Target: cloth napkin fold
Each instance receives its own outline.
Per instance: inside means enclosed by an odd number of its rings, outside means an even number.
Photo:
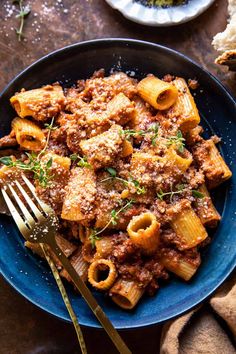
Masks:
[[[200,306],[194,310],[175,320],[167,322],[164,326],[162,333],[160,354],[235,354],[236,352],[235,346],[236,342],[236,272],[215,294],[210,300],[208,304]]]

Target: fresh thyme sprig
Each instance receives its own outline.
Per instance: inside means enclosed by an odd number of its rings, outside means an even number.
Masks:
[[[136,130],[132,129],[122,130],[120,132],[121,135],[125,135],[125,137],[128,141],[132,137],[144,136],[151,133],[151,142],[153,146],[156,146],[156,140],[158,136],[159,125],[157,123],[153,123],[146,131],[144,130]]]
[[[89,237],[89,238],[90,241],[93,249],[95,246],[96,241],[100,239],[99,235],[105,231],[110,225],[111,224],[115,226],[116,224],[117,226],[118,218],[119,214],[124,211],[130,208],[134,201],[133,199],[129,200],[128,200],[125,205],[123,205],[120,209],[116,210],[114,208],[111,212],[111,216],[109,220],[105,226],[100,230],[95,229],[95,228],[91,230]]]
[[[110,175],[111,176],[100,181],[102,182],[109,181],[107,180],[115,179],[122,182],[125,186],[127,186],[131,183],[133,184],[136,189],[136,191],[138,195],[145,194],[146,192],[146,190],[144,186],[140,186],[140,182],[135,179],[134,179],[132,175],[130,173],[130,177],[128,180],[118,177],[117,176],[117,171],[113,168],[107,168],[106,170]]]
[[[204,199],[205,195],[197,190],[192,190],[192,193],[193,197],[202,199],[203,197]]]
[[[87,158],[86,156],[81,157],[80,155],[73,153],[75,154],[71,154],[70,157],[70,159],[73,161],[79,160],[77,164],[78,166],[87,168],[91,168],[91,165],[88,163]]]
[[[28,153],[26,152],[29,161],[25,162],[24,162],[20,160],[14,160],[9,156],[7,156],[0,158],[0,162],[9,167],[14,167],[18,168],[22,170],[29,171],[33,172],[34,176],[34,180],[35,179],[39,181],[39,185],[44,188],[48,186],[50,181],[53,177],[50,170],[53,162],[52,157],[48,159],[47,163],[43,161],[42,162],[41,157],[45,152],[48,146],[49,141],[51,132],[51,129],[49,129],[47,136],[45,145],[43,149],[38,155],[34,152]],[[53,117],[49,126],[52,127],[54,122],[54,118]]]
[[[140,185],[139,181],[135,180],[131,174],[130,177],[128,181],[124,180],[126,185],[131,182],[135,186],[137,194],[139,195],[147,193],[146,192],[146,190],[144,186],[140,186]]]
[[[25,19],[30,13],[31,11],[29,5],[24,6],[23,4],[24,0],[13,0],[13,4],[17,4],[19,6],[19,10],[17,16],[15,17],[20,19],[20,25],[18,29],[16,29],[16,33],[18,37],[18,41],[22,41],[21,40],[23,36],[23,31]]]
[[[58,126],[53,126],[54,121],[50,121],[52,122],[50,124],[46,123],[45,122],[44,127],[50,131],[54,131],[54,130],[58,129]]]
[[[157,197],[161,200],[163,200],[165,196],[170,196],[170,202],[173,203],[173,199],[174,195],[178,194],[182,194],[186,189],[184,185],[182,184],[180,184],[176,186],[176,191],[173,191],[173,187],[171,185],[171,191],[169,192],[164,192],[160,189],[158,193],[157,191]],[[192,196],[196,198],[200,198],[200,199],[205,197],[204,194],[203,194],[197,190],[193,190],[195,189],[191,190]]]
[[[146,131],[142,130],[138,130],[129,129],[125,130],[121,130],[120,133],[121,135],[125,135],[125,138],[128,140],[130,140],[131,137],[144,136],[146,133]]]
[[[91,229],[91,232],[89,236],[89,239],[91,243],[93,249],[95,247],[96,241],[100,240],[100,238],[97,234],[97,229]]]
[[[184,152],[185,144],[185,139],[184,139],[182,134],[180,130],[179,130],[176,135],[177,136],[172,136],[168,138],[167,145],[168,146],[173,145],[173,144],[177,146],[179,152],[182,153]]]
[[[173,197],[174,195],[183,193],[184,189],[184,184],[183,186],[182,184],[177,186],[177,190],[175,191],[173,191],[173,187],[171,185],[171,191],[169,192],[163,192],[161,188],[159,191],[158,193],[157,191],[157,197],[161,200],[163,200],[164,197],[169,196],[170,196],[170,200],[171,204],[173,201]]]
[[[14,167],[18,168],[22,170],[29,171],[33,172],[34,176],[34,179],[38,180],[40,185],[41,186],[45,188],[48,185],[49,181],[52,177],[50,174],[50,169],[52,165],[52,158],[51,158],[46,162],[45,163],[37,159],[37,155],[36,154],[32,152],[30,155],[30,153],[26,153],[27,156],[29,160],[29,162],[24,162],[20,160],[15,160],[15,161],[9,156],[7,156],[0,158],[0,162],[9,167]]]
[[[149,131],[150,132],[152,132],[151,141],[152,145],[155,146],[156,146],[156,141],[158,136],[159,126],[157,123],[154,123],[150,126]]]

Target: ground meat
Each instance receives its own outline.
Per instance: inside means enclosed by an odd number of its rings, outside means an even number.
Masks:
[[[172,246],[181,247],[182,243],[181,240],[173,230],[169,228],[165,229],[164,228],[161,232],[160,239],[162,245],[165,246]]]
[[[185,136],[186,141],[187,145],[192,146],[195,144],[203,141],[203,138],[199,135],[203,132],[203,128],[201,126],[197,126],[186,133]]]
[[[14,147],[18,145],[17,141],[16,140],[15,135],[14,137],[12,133],[10,134],[5,136],[1,138],[0,139],[0,148]]]
[[[85,80],[78,80],[77,83],[77,87],[78,93],[82,92],[85,88]]]
[[[86,138],[87,132],[86,134],[86,130],[85,130],[79,126],[78,125],[75,121],[74,123],[69,125],[66,134],[67,134],[66,141],[67,146],[70,151],[74,153],[79,153],[80,149],[80,145],[79,145],[82,139]]]
[[[86,101],[89,99],[93,101],[93,105],[97,100],[100,104],[109,102],[114,96],[122,92],[124,94],[129,98],[132,98],[137,91],[135,81],[130,78],[125,74],[120,72],[107,77],[101,77],[100,73],[96,74],[96,78],[86,80],[85,89],[82,93],[80,97]]]
[[[168,74],[164,76],[162,80],[166,82],[170,82],[174,80],[175,78],[175,76]]]
[[[203,173],[202,169],[198,169],[194,166],[190,166],[188,170],[185,173],[183,177],[183,183],[184,183],[192,188],[190,189],[195,189],[195,190],[204,183],[205,179],[204,173]]]
[[[112,251],[110,255],[110,259],[115,263],[117,270],[120,276],[125,279],[134,280],[142,287],[147,287],[148,294],[153,294],[158,287],[157,280],[161,278],[167,279],[168,275],[159,261],[158,256],[147,257],[143,256],[139,248],[133,244],[126,233],[122,233],[117,235],[113,235],[112,240],[113,244]]]
[[[169,222],[171,220],[166,212],[168,206],[166,202],[158,199],[156,199],[151,208],[151,212],[155,215],[158,221],[163,225]]]
[[[68,156],[69,154],[69,150],[66,144],[65,143],[65,135],[66,135],[64,130],[60,128],[56,129],[58,130],[51,132],[53,133],[51,138],[48,143],[47,149],[45,150],[50,151],[51,151],[58,155],[63,156]]]
[[[190,89],[195,90],[199,87],[199,84],[197,80],[193,79],[189,79],[188,81],[188,85]]]
[[[129,238],[125,240],[123,241],[125,242],[119,243],[116,247],[115,245],[112,254],[112,256],[117,262],[122,263],[126,261],[128,259],[133,258],[137,256],[138,249],[137,248],[132,242]],[[138,256],[140,256],[139,254]]]
[[[183,259],[187,262],[188,262],[197,267],[200,265],[201,261],[200,254],[197,249],[196,247],[191,249],[180,252],[180,251],[173,248],[170,248],[162,246],[160,250],[160,256],[168,256],[168,258],[172,259],[174,263],[175,261],[177,264],[179,259]]]
[[[102,78],[104,78],[105,74],[105,69],[101,68],[103,69],[100,69],[94,72],[92,76],[91,75],[91,79]]]

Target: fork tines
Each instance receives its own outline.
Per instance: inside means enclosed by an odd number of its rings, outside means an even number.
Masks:
[[[35,188],[29,180],[22,173],[22,177],[28,190],[28,193],[22,186],[19,181],[15,180],[11,183],[7,183],[1,190],[6,203],[12,216],[18,227],[23,236],[28,239],[30,233],[30,229],[32,229],[37,221],[43,221],[48,214],[53,212],[51,208],[40,200],[36,195]],[[30,193],[32,197],[29,196]]]

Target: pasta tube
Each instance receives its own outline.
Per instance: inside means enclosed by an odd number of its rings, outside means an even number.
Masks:
[[[77,248],[76,246],[66,239],[59,234],[57,234],[55,239],[57,244],[63,252],[67,258],[71,256],[75,251]],[[31,250],[34,253],[43,258],[44,258],[44,254],[42,250],[42,249],[38,243],[34,243],[27,241],[24,242],[25,246]],[[54,253],[49,250],[50,254],[58,269],[61,268],[62,268],[62,266],[60,262],[56,256],[55,257]]]
[[[137,283],[135,281],[122,279],[123,278],[119,278],[111,289],[109,293],[109,294],[114,302],[119,306],[124,309],[129,310],[134,308],[142,296],[144,292],[144,288],[139,287]]]
[[[135,105],[135,114],[131,121],[129,121],[129,125],[131,129],[133,129],[137,132],[138,132],[144,128],[145,130],[146,125],[148,122],[152,123],[153,119],[150,108],[149,107],[148,108],[146,103],[141,97],[137,96],[135,97],[134,97],[133,101]],[[133,137],[135,141],[140,142],[142,141],[142,136],[138,134],[137,134]]]
[[[65,189],[65,196],[62,209],[61,217],[66,220],[82,222],[81,223],[86,226],[89,221],[94,218],[94,209],[93,202],[95,201],[96,189],[96,178],[95,174],[93,170],[89,168],[84,168],[76,167],[71,171],[71,175],[68,184]]]
[[[96,241],[95,245],[96,249],[96,258],[105,258],[109,256],[112,252],[113,248],[112,237],[108,236],[104,236],[97,240]]]
[[[168,150],[164,156],[164,159],[166,159],[166,161],[171,163],[172,166],[177,166],[179,170],[183,173],[188,169],[191,164],[193,159],[192,158],[191,154],[186,150],[185,151],[186,157],[184,156],[180,156],[176,150],[174,146],[170,146]]]
[[[47,86],[40,88],[27,91],[23,91],[14,95],[10,100],[11,103],[14,108],[19,116],[19,117],[24,118],[28,116],[32,116],[35,120],[44,121],[54,116],[59,113],[64,106],[65,98],[63,91],[61,86],[57,85],[52,86],[48,84]]]
[[[79,240],[82,242],[80,243],[84,243],[86,240],[87,234],[87,230],[83,225],[79,224],[78,227],[78,232]]]
[[[49,151],[42,156],[41,161],[42,161],[46,163],[51,159],[52,159],[52,165],[53,173],[54,177],[60,178],[61,180],[62,176],[62,171],[69,171],[70,169],[71,163],[71,159],[67,157],[61,156],[52,152]]]
[[[173,85],[178,89],[179,95],[178,93],[178,98],[175,104],[172,108],[178,118],[177,122],[182,132],[186,132],[195,127],[200,123],[200,117],[193,97],[191,94],[187,84],[185,80],[182,78],[177,77],[174,81],[173,79]]]
[[[173,229],[181,241],[181,244],[177,247],[182,250],[193,248],[206,239],[208,235],[198,216],[196,214],[189,203],[181,204],[179,210],[173,218],[170,224]]]
[[[124,141],[121,154],[123,156],[121,157],[126,157],[132,154],[133,152],[133,147],[131,143],[132,142],[127,141],[129,140],[124,140]]]
[[[153,254],[157,249],[159,242],[159,235],[160,223],[158,223],[154,214],[147,212],[148,213],[143,213],[137,216],[133,217],[128,225],[127,230],[129,236],[133,243],[142,249],[145,254]]]
[[[119,125],[113,124],[110,129],[103,133],[91,138],[86,140],[82,140],[79,145],[83,153],[87,158],[89,164],[93,166],[94,169],[97,169],[111,165],[111,164],[117,156],[122,150],[123,143],[124,139],[121,135],[122,127]]]
[[[87,280],[88,270],[89,264],[83,259],[82,250],[80,246],[78,249],[73,255],[70,260],[71,263],[74,268],[78,274],[82,279],[85,282]],[[65,269],[63,269],[60,273],[60,275],[64,277],[67,281],[71,282],[72,281],[69,275]]]
[[[221,218],[213,203],[205,184],[204,184],[198,188],[198,191],[204,196],[201,198],[196,198],[195,205],[197,214],[200,219],[202,224],[207,227],[214,228],[216,227]]]
[[[204,173],[205,173],[207,180],[209,188],[214,188],[230,178],[231,178],[232,174],[232,173],[222,157],[216,146],[214,142],[211,139],[206,141],[207,145],[207,151],[208,151],[207,155],[205,159],[201,161]]]
[[[173,250],[169,251],[171,252],[165,252],[161,255],[160,260],[161,263],[166,269],[187,281],[194,275],[197,270],[199,265],[197,264],[200,262],[195,262],[184,255],[177,252]]]
[[[125,124],[133,118],[135,113],[133,104],[127,96],[123,93],[118,93],[112,100],[108,102],[107,107],[104,118],[110,121],[115,122],[118,124],[123,125]]]
[[[95,254],[95,250],[90,240],[87,238],[82,247],[83,253],[83,257],[85,261],[90,263],[93,262]]]
[[[178,91],[175,86],[167,82],[161,80],[154,76],[148,76],[139,82],[137,86],[138,92],[141,97],[153,107],[159,110],[165,110],[172,106],[176,102],[178,95]]]
[[[13,119],[12,124],[12,128],[16,135],[16,139],[18,144],[23,148],[27,150],[35,151],[39,151],[42,150],[46,143],[46,140],[43,132],[40,127],[39,127],[34,123],[31,121],[26,119],[22,119],[17,117],[17,118]]]
[[[90,265],[88,271],[88,280],[92,286],[93,286],[97,289],[102,290],[108,290],[113,284],[117,276],[117,272],[115,266],[112,261],[105,259],[100,259],[93,261]],[[104,274],[102,273],[107,273],[108,271],[108,274]]]

